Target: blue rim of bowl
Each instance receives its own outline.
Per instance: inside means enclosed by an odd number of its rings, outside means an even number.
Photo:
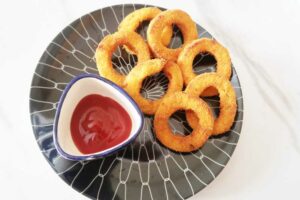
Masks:
[[[98,158],[102,158],[114,153],[118,151],[134,141],[134,140],[138,135],[141,131],[144,125],[144,116],[142,112],[135,101],[133,99],[125,90],[109,80],[94,74],[81,74],[72,79],[67,85],[62,94],[60,98],[59,102],[55,116],[54,123],[54,129],[53,127],[54,132],[53,137],[55,146],[59,153],[65,158],[71,160],[79,161],[86,160],[90,160]],[[118,145],[114,148],[104,153],[98,153],[93,155],[81,156],[74,156],[67,153],[62,149],[57,141],[57,133],[58,123],[60,115],[60,112],[66,96],[68,92],[75,82],[76,82],[84,78],[95,78],[107,84],[111,85],[111,86],[122,94],[129,100],[137,111],[140,117],[141,117],[141,121],[140,125],[138,129],[129,140],[121,145]]]

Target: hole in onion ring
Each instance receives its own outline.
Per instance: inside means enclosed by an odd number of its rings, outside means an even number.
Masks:
[[[204,53],[199,53],[195,58],[193,62],[193,70],[195,74],[201,74],[207,72],[215,72],[216,70],[216,60],[214,56],[207,52],[202,52]]]
[[[169,82],[168,78],[164,75],[165,74],[161,72],[151,76],[150,76],[143,80],[141,89],[140,90],[141,95],[145,98],[149,99],[154,100],[161,98],[166,92],[168,87]]]
[[[137,56],[132,54],[130,54],[123,48],[119,46],[114,52],[112,56],[112,60],[113,68],[121,74],[123,75],[127,75],[131,70],[137,63]]]
[[[169,125],[174,134],[176,134],[180,135],[185,136],[189,135],[192,131],[193,130],[189,125],[186,119],[186,117],[185,110],[178,110],[174,113],[173,113],[169,119]]]
[[[219,117],[220,109],[220,100],[219,96],[207,97],[200,97],[199,95],[199,98],[202,98],[207,104],[211,109],[214,119],[218,118]]]
[[[143,21],[138,27],[136,30],[137,34],[138,32],[146,41],[147,36],[147,32],[148,26],[150,22],[151,21]]]
[[[219,116],[220,110],[220,100],[219,96],[215,96],[211,97],[201,97],[209,106],[211,109],[212,113],[215,119],[216,118]]]
[[[179,48],[183,43],[183,36],[179,28],[175,25],[173,25],[173,33],[172,38],[168,46],[168,48],[173,49]]]

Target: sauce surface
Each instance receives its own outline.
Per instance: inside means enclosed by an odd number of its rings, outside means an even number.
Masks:
[[[116,145],[127,139],[130,135],[132,124],[130,117],[123,107],[111,98],[102,96],[97,94],[92,94],[83,98],[77,105],[72,115],[71,122],[71,134],[74,142],[80,152],[84,154],[89,154],[104,150]]]

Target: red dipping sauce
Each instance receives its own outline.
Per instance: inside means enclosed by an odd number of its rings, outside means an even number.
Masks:
[[[104,150],[114,146],[120,143],[128,138],[131,132],[132,124],[130,117],[123,107],[111,98],[102,96],[97,94],[93,94],[85,97],[79,102],[74,111],[71,120],[71,134],[74,142],[77,147],[81,153],[85,154],[89,154]]]

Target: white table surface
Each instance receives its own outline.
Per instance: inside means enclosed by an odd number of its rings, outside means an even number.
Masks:
[[[300,167],[300,137],[299,133],[300,115],[300,4],[299,0],[281,1],[261,1],[257,0],[237,1],[180,1],[147,1],[148,4],[158,5],[168,8],[179,8],[188,12],[196,22],[200,24],[224,45],[228,48],[240,79],[244,96],[244,121],[242,133],[235,152],[228,164],[219,176],[207,187],[191,199],[293,199],[299,199]],[[96,9],[115,4],[126,3],[125,1],[77,0],[59,0],[43,1],[35,0],[19,1],[1,1],[0,12],[0,145],[1,154],[0,165],[0,199],[38,199],[51,200],[56,199],[77,200],[86,198],[67,185],[56,175],[42,155],[36,143],[32,132],[29,115],[29,93],[32,76],[40,56],[49,43],[64,27],[77,18]],[[129,1],[142,3],[145,1]]]

